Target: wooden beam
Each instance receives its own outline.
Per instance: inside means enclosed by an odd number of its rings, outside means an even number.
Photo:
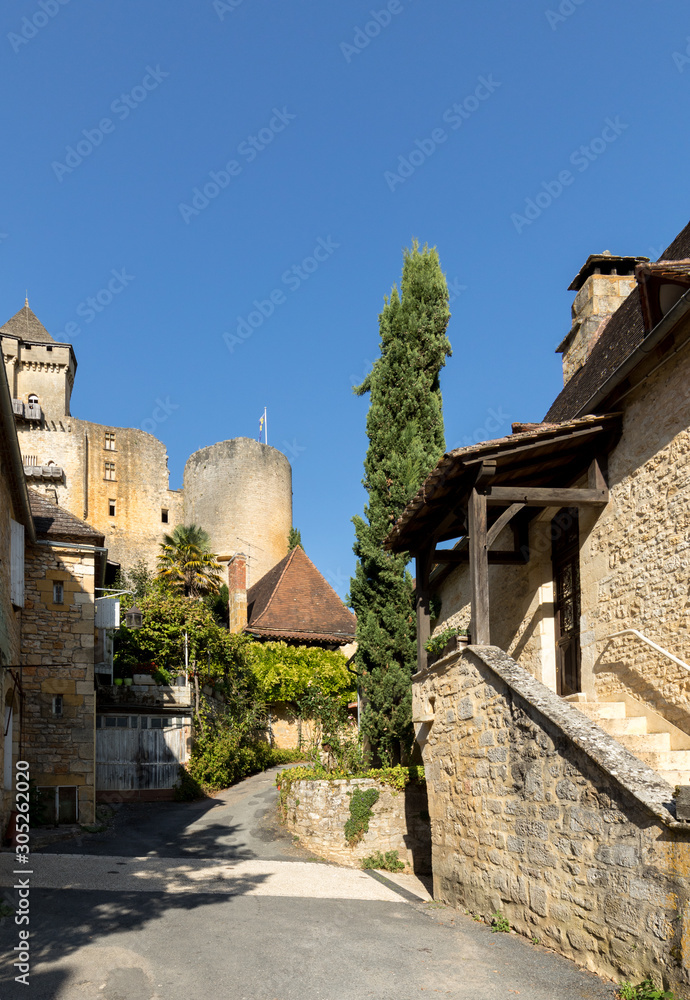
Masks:
[[[416,578],[415,582],[416,594],[417,640],[417,664],[419,671],[426,666],[428,654],[424,646],[430,635],[429,577],[432,565],[431,557],[433,549],[431,545],[427,545],[416,556]]]
[[[470,563],[470,576],[472,599],[472,613],[471,636],[473,643],[484,645],[490,645],[488,550],[487,545],[487,499],[474,488],[470,495],[468,510]]]
[[[517,503],[511,505],[506,511],[502,513],[488,531],[487,540],[487,546],[489,550],[496,539],[503,529],[517,513],[525,507],[525,503]]]
[[[432,560],[433,564],[452,566],[465,565],[469,563],[469,549],[435,550]],[[523,564],[528,561],[522,553],[518,551],[502,550],[488,551],[488,562],[492,565],[504,565]]]
[[[489,504],[504,503],[508,502],[541,507],[557,507],[572,506],[576,507],[595,506],[605,506],[608,502],[608,490],[595,489],[555,488],[490,487],[486,495],[486,499]]]
[[[595,490],[606,494],[607,500],[609,496],[608,484],[604,472],[604,459],[596,456],[588,468],[588,486],[590,490]]]

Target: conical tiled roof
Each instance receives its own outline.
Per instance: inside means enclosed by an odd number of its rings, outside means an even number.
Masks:
[[[0,328],[0,332],[26,341],[52,344],[56,342],[35,315],[29,306],[26,299],[24,306]]]
[[[296,640],[305,643],[340,645],[352,642],[355,637],[355,618],[299,546],[293,550],[249,590],[247,595],[248,613],[247,631],[259,639]]]

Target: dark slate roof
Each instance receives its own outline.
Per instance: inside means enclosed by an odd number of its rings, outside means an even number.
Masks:
[[[355,639],[355,618],[300,547],[298,546],[250,588],[247,595],[248,615],[247,631],[259,638],[281,640],[294,640],[310,643],[345,644]]]
[[[29,342],[54,344],[56,342],[35,315],[29,306],[27,300],[22,308],[0,328],[0,334],[6,334]]]
[[[644,338],[645,331],[640,302],[639,288],[635,288],[609,320],[586,362],[564,387],[545,416],[545,421],[562,421],[571,420],[579,415],[588,402],[607,380],[638,346]],[[690,257],[690,222],[678,235],[661,256],[659,260],[681,260]]]
[[[85,522],[80,520],[63,508],[51,502],[41,495],[30,489],[29,498],[37,538],[42,538],[50,540],[59,540],[76,541],[95,546],[103,546],[105,538],[102,534]]]

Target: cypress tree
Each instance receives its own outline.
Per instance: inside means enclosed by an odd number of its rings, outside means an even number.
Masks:
[[[359,395],[370,393],[370,405],[367,417],[368,448],[363,483],[369,495],[363,517],[353,517],[356,538],[354,550],[358,560],[355,577],[351,581],[349,600],[357,616],[358,664],[365,703],[360,726],[380,762],[394,763],[410,754],[414,738],[411,715],[411,677],[416,665],[416,624],[412,578],[405,568],[410,556],[385,552],[382,542],[408,502],[445,450],[439,373],[452,349],[445,333],[450,318],[447,287],[436,250],[413,242],[411,249],[405,249],[400,293],[395,285],[379,317],[381,353],[367,377],[354,391]]]

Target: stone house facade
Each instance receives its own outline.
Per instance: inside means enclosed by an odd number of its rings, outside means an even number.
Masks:
[[[102,534],[28,488],[15,426],[11,394],[4,374],[0,373],[0,656],[4,730],[2,742],[3,785],[0,806],[0,830],[4,836],[13,806],[14,766],[19,759],[29,764],[29,776],[42,791],[48,820],[93,822],[95,799],[94,723],[95,719],[94,667],[94,588],[101,584],[106,561]]]
[[[688,456],[690,445],[690,232],[687,226],[654,264],[640,257],[591,256],[575,278],[572,328],[557,350],[563,355],[564,387],[540,424],[515,424],[511,436],[446,453],[394,527],[387,545],[416,555],[419,651],[413,710],[428,772],[436,889],[442,897],[486,915],[503,908],[520,931],[548,937],[548,943],[599,972],[653,973],[676,989],[690,982],[687,941],[689,847],[679,786],[690,786],[690,629],[687,618],[690,565]],[[470,632],[470,650],[450,649],[435,663],[424,648],[430,634],[465,627]]]
[[[153,569],[162,539],[177,524],[199,523],[210,534],[212,550],[227,560],[239,550],[248,554],[250,582],[255,582],[287,554],[288,534],[292,524],[291,464],[281,452],[251,439],[242,438],[216,443],[193,454],[185,465],[183,489],[170,490],[167,453],[164,444],[142,428],[119,428],[80,419],[71,415],[71,398],[78,365],[72,345],[55,341],[26,303],[0,330],[0,338],[26,477],[33,489],[95,526],[106,538],[112,577],[117,566],[127,570],[141,558]]]

